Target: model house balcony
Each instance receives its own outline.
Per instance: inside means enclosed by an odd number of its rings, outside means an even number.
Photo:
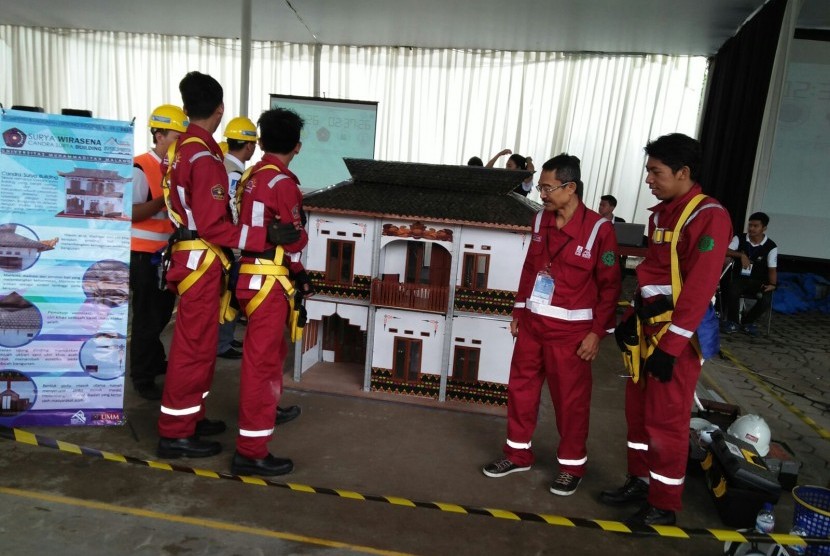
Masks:
[[[371,303],[375,305],[439,313],[446,313],[448,304],[449,286],[433,286],[425,284],[411,284],[394,281],[383,281],[375,278],[372,282],[371,297]]]

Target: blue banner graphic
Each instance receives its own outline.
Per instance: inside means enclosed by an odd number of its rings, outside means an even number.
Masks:
[[[122,425],[129,291],[129,262],[132,185],[133,128],[126,122],[8,110],[0,115],[0,325],[0,425]]]

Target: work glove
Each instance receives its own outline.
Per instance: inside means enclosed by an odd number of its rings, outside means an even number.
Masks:
[[[302,270],[292,275],[295,281],[294,288],[304,296],[310,296],[314,294],[315,290],[309,276],[305,270]]]
[[[267,232],[268,241],[274,245],[284,245],[297,242],[301,236],[301,232],[295,227],[293,223],[281,224],[274,219],[269,226]]]
[[[636,313],[632,313],[626,320],[620,322],[615,329],[614,332],[615,339],[620,351],[624,352],[629,351],[627,345],[635,345],[640,342],[637,337],[636,322]]]
[[[656,378],[661,382],[665,383],[671,380],[673,373],[673,368],[675,361],[675,357],[665,352],[657,346],[654,351],[646,360],[644,369],[646,373],[650,374]]]

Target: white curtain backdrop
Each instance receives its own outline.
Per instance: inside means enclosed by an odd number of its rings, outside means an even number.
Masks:
[[[703,57],[433,49],[322,46],[320,64],[320,94],[325,97],[379,102],[376,159],[463,165],[473,155],[486,161],[504,147],[533,158],[538,169],[547,158],[564,151],[582,159],[585,204],[595,209],[602,194],[614,194],[619,200],[617,214],[629,221],[643,222],[654,199],[643,182],[643,147],[648,140],[675,131],[695,136],[707,66]],[[14,104],[40,106],[50,113],[66,108],[88,109],[101,118],[135,121],[136,153],[148,150],[150,137],[145,123],[153,107],[166,103],[180,104],[178,81],[190,70],[212,74],[225,88],[226,120],[238,115],[241,49],[239,40],[0,26],[0,101],[6,108]],[[253,120],[268,107],[270,93],[313,96],[315,47],[308,45],[254,41],[252,51],[249,115]],[[495,166],[503,168],[506,157]]]

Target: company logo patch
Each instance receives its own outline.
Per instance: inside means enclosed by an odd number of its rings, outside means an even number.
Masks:
[[[224,187],[220,184],[215,184],[211,189],[211,194],[214,199],[220,201],[226,201],[226,195]]]
[[[292,218],[296,221],[301,219],[299,205],[294,205],[292,208]]]
[[[706,252],[710,251],[715,247],[715,240],[711,236],[705,235],[700,238],[697,248],[701,252]]]
[[[616,261],[616,256],[614,252],[609,250],[602,254],[602,262],[607,266],[613,266]]]

